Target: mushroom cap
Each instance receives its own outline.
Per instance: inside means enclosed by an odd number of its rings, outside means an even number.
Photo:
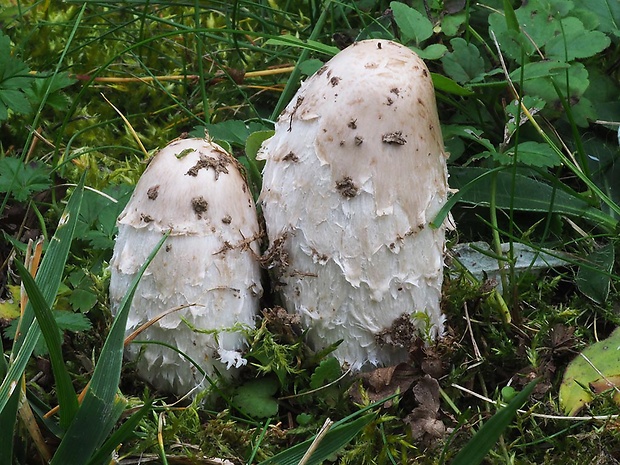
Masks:
[[[442,334],[444,320],[440,307],[445,228],[432,229],[429,225],[446,201],[448,191],[446,162],[432,82],[424,62],[410,49],[387,40],[368,40],[354,44],[338,54],[304,83],[278,120],[274,136],[263,144],[259,157],[266,161],[260,198],[271,245],[280,243],[288,264],[278,269],[283,295],[290,311],[298,312],[308,330],[308,341],[318,349],[341,339],[345,339],[334,354],[357,370],[367,364],[382,365],[397,363],[408,356],[406,348],[400,342],[380,343],[376,335],[388,333],[403,314],[411,317],[413,326],[426,329],[432,337]]]
[[[176,140],[165,147],[152,159],[142,176],[130,201],[118,220],[119,224],[129,224],[136,228],[162,232],[169,232],[173,235],[205,235],[216,234],[224,240],[239,241],[257,234],[255,207],[245,180],[235,159],[221,147],[207,139],[192,138]],[[244,201],[231,201],[242,197]]]
[[[194,359],[211,378],[216,372],[231,375],[227,368],[242,366],[245,362],[241,353],[246,341],[239,329],[253,327],[261,293],[260,268],[257,262],[259,230],[253,199],[235,160],[220,147],[205,139],[185,139],[172,142],[155,156],[140,179],[130,200],[118,220],[119,231],[111,263],[110,300],[115,314],[132,281],[165,232],[170,235],[147,269],[136,290],[128,317],[126,334],[166,311],[177,306],[190,306],[166,316],[139,335],[138,340],[160,341],[171,345]],[[126,357],[137,362],[137,374],[162,391],[184,395],[196,387],[208,386],[200,373],[188,360],[169,348],[149,343],[142,351],[139,344],[132,344],[126,350]],[[193,331],[189,324],[204,332]]]
[[[377,216],[392,213],[394,204],[398,202],[412,224],[425,225],[438,208],[429,208],[433,203],[442,202],[447,193],[447,174],[443,144],[435,100],[434,88],[426,65],[413,51],[402,45],[387,40],[366,40],[355,43],[334,57],[306,81],[278,119],[278,125],[284,127],[291,136],[278,138],[283,144],[270,143],[270,150],[262,152],[262,157],[271,161],[292,160],[303,152],[309,142],[322,165],[329,165],[334,179],[343,195],[352,197],[360,190],[373,191]],[[293,122],[317,122],[316,132],[312,138],[301,138],[298,144],[291,143],[298,135],[292,131],[309,126]],[[419,189],[420,180],[435,189]],[[308,175],[306,183],[311,183],[315,180]]]

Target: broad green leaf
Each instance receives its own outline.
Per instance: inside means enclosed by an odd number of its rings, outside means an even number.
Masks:
[[[256,418],[266,418],[275,416],[278,411],[278,403],[274,396],[278,389],[278,381],[274,378],[264,378],[250,381],[237,388],[236,394],[233,398],[233,402],[245,413]]]
[[[262,183],[262,175],[261,173],[265,163],[264,160],[257,160],[257,155],[264,141],[271,137],[275,132],[272,130],[261,130],[251,133],[247,138],[245,144],[245,156],[239,157],[239,161],[246,167],[248,175],[249,184],[255,199],[257,199],[261,189]]]
[[[11,54],[11,46],[10,39],[0,30],[0,89],[22,89],[31,85],[33,79],[29,74],[30,71],[26,63]]]
[[[441,19],[441,30],[446,36],[451,37],[455,36],[458,34],[461,27],[467,20],[467,14],[464,10],[455,14],[448,14],[444,15]]]
[[[586,30],[591,31],[596,30],[600,23],[599,16],[598,18],[597,14],[589,10],[583,9],[573,9],[570,15],[580,20]]]
[[[30,111],[31,107],[24,92],[27,89],[32,85],[32,78],[29,74],[29,68],[25,63],[11,54],[11,46],[10,39],[0,31],[0,121],[8,118],[8,108],[17,113],[26,113]]]
[[[522,109],[522,105],[529,110],[530,115],[534,115],[541,111],[546,105],[545,101],[537,97],[526,95],[520,100],[514,100],[505,106],[505,111],[508,119],[505,125],[504,134],[504,144],[508,144],[518,127],[529,121]],[[553,150],[555,158],[557,154]]]
[[[475,93],[465,87],[463,87],[453,80],[443,75],[435,73],[431,73],[431,77],[436,90],[447,93],[460,96],[469,96]]]
[[[598,30],[602,32],[613,34],[617,37],[620,36],[620,2],[612,0],[573,0],[576,8],[578,8],[595,13],[599,21]]]
[[[355,420],[338,425],[334,425],[326,434],[308,460],[304,465],[319,465],[347,444],[367,425],[375,419],[375,414],[367,414]],[[312,443],[311,439],[292,447],[260,463],[260,465],[297,465]]]
[[[459,265],[450,268],[457,273],[461,272],[463,266],[476,278],[482,282],[487,279],[495,280],[501,284],[500,274],[506,270],[506,261],[510,259],[510,269],[517,275],[524,273],[535,273],[552,268],[568,266],[574,264],[574,260],[568,261],[569,257],[564,252],[543,248],[535,244],[530,245],[517,242],[499,244],[503,255],[499,260],[497,254],[488,243],[481,241],[477,242],[457,244],[452,250]]]
[[[499,44],[503,54],[521,64],[523,56],[527,57],[535,53],[535,47],[525,34],[520,31],[507,28],[506,20],[504,16],[498,13],[492,13],[488,19],[490,32],[493,32]]]
[[[532,0],[525,3],[515,11],[518,20],[522,29],[527,35],[528,39],[534,42],[538,48],[542,48],[550,39],[560,33],[561,30],[560,19],[567,14],[570,8],[570,2],[564,1],[564,6],[558,2],[551,2],[547,0]]]
[[[450,169],[450,185],[459,191],[451,197],[432,222],[433,227],[441,224],[454,204],[459,202],[481,206],[489,206],[491,202],[491,175],[495,173],[497,185],[495,202],[498,209],[508,209],[513,208],[520,211],[549,212],[571,216],[586,218],[594,224],[613,230],[617,224],[616,220],[590,204],[576,195],[563,188],[561,184],[555,190],[553,186],[517,173],[514,178],[514,187],[512,173],[506,171],[502,168],[496,168],[491,170],[483,168],[457,167]]]
[[[62,428],[67,428],[71,422],[78,407],[78,399],[68,370],[64,362],[64,358],[62,353],[61,334],[53,314],[42,293],[27,269],[19,261],[13,262],[17,268],[28,297],[29,303],[32,307],[48,349],[60,408],[60,424]]]
[[[0,299],[0,319],[7,321],[12,321],[20,316],[20,285],[8,285],[6,287],[9,293],[8,299]]]
[[[618,205],[620,205],[620,189],[618,189],[618,179],[620,179],[620,151],[619,147],[620,141],[614,137],[610,138],[605,138],[599,135],[593,135],[593,137],[584,138],[583,143],[584,150],[587,155],[588,166],[593,180],[602,191],[606,194]],[[609,208],[605,204],[602,208],[609,213],[620,219],[620,215],[616,214]],[[616,102],[620,104],[620,99]]]
[[[602,304],[606,302],[609,294],[611,281],[611,274],[615,261],[615,252],[613,243],[609,243],[596,249],[587,255],[585,262],[579,269],[576,278],[576,283],[580,291],[595,302]]]
[[[497,180],[497,187],[495,203],[499,209],[508,209],[512,205],[515,210],[564,213],[581,216],[591,207],[586,202],[563,191],[557,190],[554,195],[553,187],[540,181],[518,174],[514,178],[515,185],[513,189],[513,178],[512,173],[504,171],[496,172]],[[489,171],[482,168],[455,168],[450,171],[451,187],[462,190],[470,183],[469,187],[460,198],[461,202],[477,205],[489,206],[491,199],[491,176],[484,175]],[[553,198],[554,204],[550,203]]]
[[[458,454],[453,461],[451,465],[476,465],[482,462],[487,454],[512,421],[519,408],[524,405],[539,380],[535,380],[531,382],[504,407],[499,410],[491,419],[486,422],[474,436]]]
[[[333,357],[329,357],[321,362],[317,368],[314,371],[310,379],[310,389],[318,389],[337,379],[342,373],[340,364],[337,359]]]
[[[565,370],[559,393],[560,406],[567,415],[575,415],[589,402],[594,399],[592,393],[599,393],[612,388],[620,384],[620,328],[616,328],[608,338],[593,344],[584,350],[574,359],[570,363]],[[620,405],[620,399],[616,397],[615,401]]]
[[[316,59],[308,59],[301,63],[299,63],[298,67],[301,73],[307,76],[311,76],[317,71],[324,65],[323,61]]]
[[[47,305],[51,306],[58,292],[69,250],[75,229],[83,194],[83,181],[82,179],[71,196],[54,235],[43,258],[36,276],[35,281],[40,289]],[[23,373],[26,365],[39,339],[40,329],[35,320],[32,304],[29,303],[26,308],[19,322],[21,330],[14,342],[9,367],[0,387],[0,412],[4,408]]]
[[[505,165],[509,165],[513,163],[515,159],[515,152],[517,163],[528,166],[539,167],[551,167],[560,165],[561,161],[556,153],[548,144],[535,142],[531,141],[527,141],[509,149],[505,152],[501,153],[497,152],[490,152],[489,155],[501,164]]]
[[[569,61],[576,59],[587,58],[593,56],[607,48],[611,43],[610,38],[600,31],[586,31],[582,23],[579,19],[572,17],[568,17],[561,20],[562,28],[563,33],[551,38],[547,43],[545,47],[545,51],[548,58],[553,59]]]
[[[229,120],[214,124],[207,124],[205,127],[210,137],[215,140],[224,140],[232,144],[244,144],[249,132],[245,122],[240,120]]]
[[[479,50],[473,43],[468,43],[463,39],[458,37],[450,40],[453,51],[446,54],[441,61],[445,71],[451,78],[460,83],[470,82],[484,73],[484,61],[480,54]]]
[[[427,39],[433,34],[433,27],[429,19],[413,8],[401,2],[392,1],[390,5],[395,21],[398,26],[401,33],[402,42],[406,43],[413,40],[418,44]]]
[[[273,130],[262,130],[254,132],[247,137],[245,144],[245,152],[247,157],[251,160],[259,164],[260,170],[264,165],[264,161],[257,161],[256,157],[264,141],[268,139],[273,136],[274,132]]]
[[[563,72],[556,75],[553,73],[538,79],[530,79],[524,82],[524,90],[526,94],[539,96],[547,101],[548,105],[552,102],[560,100],[551,81],[551,77],[557,83],[565,97],[570,97],[573,101],[578,101],[589,86],[588,71],[582,63],[572,63],[568,69],[568,73]]]
[[[28,113],[31,109],[30,103],[24,93],[19,90],[11,89],[2,89],[0,95],[0,102],[4,109],[4,114],[9,114],[5,109],[10,109],[16,113]]]
[[[489,139],[482,137],[483,131],[472,126],[451,125],[447,125],[442,128],[443,135],[445,139],[456,137],[476,142],[485,148],[490,152],[496,151],[495,146],[491,143]]]
[[[50,74],[46,75],[42,74],[35,76],[32,86],[24,91],[33,107],[39,107],[44,100],[46,104],[57,110],[63,111],[67,108],[70,102],[68,97],[60,91],[65,88],[75,83],[77,79],[70,78],[68,72],[64,72],[56,74]]]
[[[79,288],[72,290],[69,299],[69,301],[73,309],[74,309],[80,312],[86,313],[92,309],[96,305],[98,298],[96,294],[86,289]],[[72,331],[76,331],[76,329],[71,329]],[[74,314],[68,313],[71,315],[76,315]]]
[[[129,199],[135,186],[124,184],[110,186],[103,190],[103,194],[109,195],[112,199],[105,196],[98,192],[94,192],[90,190],[85,191],[80,215],[76,229],[76,239],[88,241],[91,247],[100,250],[111,250],[114,245],[114,240],[117,232],[116,221]],[[77,288],[77,283],[73,285]]]
[[[546,78],[550,76],[559,74],[569,67],[569,64],[561,61],[540,61],[529,63],[512,71],[509,75],[512,81],[516,83],[524,82],[530,80],[540,78]]]
[[[72,423],[66,432],[50,465],[62,465],[68,463],[75,465],[82,465],[88,462],[95,451],[99,449],[119,418],[126,402],[118,395],[118,391],[123,355],[126,323],[132,299],[139,282],[148,266],[169,235],[163,235],[161,239],[137,273],[119,307],[120,308],[104,344],[88,388]],[[92,420],[98,418],[98,423]],[[77,443],[80,447],[76,448]]]
[[[49,170],[46,166],[38,162],[25,163],[18,158],[7,157],[0,160],[0,192],[9,192],[17,201],[24,201],[30,199],[32,194],[47,189],[51,184]]]
[[[446,54],[448,49],[445,45],[441,44],[432,44],[422,49],[417,49],[414,47],[409,47],[414,51],[424,60],[437,60],[442,57]]]

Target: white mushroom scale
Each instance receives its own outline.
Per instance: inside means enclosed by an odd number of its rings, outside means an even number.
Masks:
[[[141,177],[129,202],[118,219],[119,231],[111,264],[110,300],[115,314],[131,282],[165,232],[170,235],[147,269],[136,290],[128,317],[127,334],[166,311],[179,306],[190,306],[170,313],[141,333],[137,339],[169,344],[190,357],[211,377],[215,377],[216,370],[226,376],[245,363],[241,352],[246,341],[240,329],[254,327],[261,293],[260,268],[257,260],[259,231],[255,206],[249,189],[235,159],[219,146],[206,139],[183,139],[172,142],[155,156]],[[126,357],[137,361],[137,374],[162,391],[183,396],[196,387],[208,386],[203,376],[187,359],[168,347],[157,344],[131,344],[126,350]]]
[[[288,310],[300,314],[310,345],[318,350],[343,339],[334,355],[353,370],[396,364],[406,360],[408,344],[420,332],[432,340],[444,332],[444,318],[440,308],[445,240],[445,226],[434,229],[429,225],[446,201],[448,190],[446,161],[432,82],[427,67],[415,53],[406,47],[387,40],[369,40],[356,43],[339,53],[304,83],[277,121],[275,135],[264,143],[259,156],[266,161],[261,199],[275,272]]]

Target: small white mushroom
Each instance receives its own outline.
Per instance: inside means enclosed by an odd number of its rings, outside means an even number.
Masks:
[[[275,135],[264,143],[260,156],[266,162],[260,199],[283,297],[289,310],[300,315],[311,346],[318,350],[339,340],[344,341],[335,352],[336,357],[354,370],[398,363],[407,359],[407,345],[419,330],[434,338],[444,332],[444,319],[440,307],[445,239],[445,226],[434,230],[429,224],[446,201],[448,191],[446,162],[432,82],[425,64],[414,52],[399,44],[384,40],[368,40],[354,44],[338,54],[304,83],[277,121]]]
[[[261,291],[260,268],[257,262],[259,229],[253,199],[234,158],[217,145],[206,139],[186,139],[173,142],[160,151],[152,160],[140,179],[130,200],[118,220],[119,231],[111,264],[110,300],[115,314],[131,282],[165,232],[171,234],[147,269],[136,290],[127,322],[127,334],[171,308],[186,305],[190,307],[169,314],[139,335],[138,340],[157,341],[172,345],[198,363],[210,377],[216,378],[216,370],[226,376],[245,363],[241,353],[245,343],[240,327],[254,327]],[[137,362],[137,373],[158,389],[183,396],[196,387],[208,386],[204,378],[188,360],[169,348],[157,344],[131,344],[126,351],[126,357]],[[200,331],[194,331],[181,318]]]

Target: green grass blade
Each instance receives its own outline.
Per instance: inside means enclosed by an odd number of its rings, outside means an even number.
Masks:
[[[146,269],[167,238],[168,235],[164,235],[137,274],[121,304],[119,312],[114,321],[104,344],[102,351],[83,401],[75,416],[74,421],[68,429],[52,460],[50,465],[59,465],[69,463],[76,465],[86,464],[101,445],[112,429],[117,419],[116,414],[116,409],[112,408],[118,401],[117,392],[120,378],[123,354],[126,323],[133,296],[140,280]],[[76,448],[77,443],[80,447]]]
[[[318,465],[347,444],[367,425],[376,418],[376,414],[367,414],[353,421],[335,426],[330,429],[306,463],[306,465]],[[312,443],[313,439],[308,440],[292,447],[260,463],[260,465],[297,465]]]
[[[54,235],[44,256],[37,274],[35,281],[40,289],[46,303],[51,306],[58,292],[69,250],[77,222],[83,195],[83,179],[71,196]],[[29,302],[20,321],[12,351],[11,360],[6,374],[0,386],[0,413],[4,409],[23,372],[41,333],[39,326],[35,321],[32,305]],[[28,328],[25,333],[24,328]]]
[[[122,443],[134,436],[135,431],[143,417],[149,412],[150,412],[153,404],[149,401],[123,423],[97,451],[92,457],[88,463],[88,465],[95,465],[104,464],[109,462],[109,458],[116,448]]]
[[[462,450],[461,450],[452,463],[452,465],[475,465],[481,463],[484,458],[499,438],[505,429],[510,423],[519,408],[525,403],[538,381],[534,380],[527,385],[508,405],[497,412],[490,420],[486,422]]]
[[[283,91],[271,115],[271,120],[276,120],[278,116],[284,109],[292,97],[295,91],[298,86],[301,75],[299,64],[307,60],[309,53],[308,49],[304,48],[300,54],[295,67],[289,78]],[[322,29],[326,21],[328,12],[330,7],[331,0],[327,0],[323,6],[323,10],[313,29],[307,42],[316,44],[315,40]]]
[[[58,423],[55,418],[48,418],[44,416],[51,410],[50,406],[37,396],[38,393],[27,387],[26,392],[26,396],[32,411],[41,425],[51,434],[59,438],[64,434],[64,430],[60,428]]]
[[[553,212],[570,216],[586,218],[595,224],[613,231],[618,221],[579,197],[559,188],[554,190],[553,186],[523,175],[518,174],[513,177],[512,173],[504,171],[502,167],[491,170],[483,168],[468,168],[454,168],[450,170],[451,187],[460,190],[451,197],[433,221],[433,225],[440,225],[450,209],[458,202],[486,206],[491,205],[491,185],[492,177],[488,175],[495,172],[497,176],[497,187],[495,198],[496,208],[547,213]],[[554,199],[552,204],[549,199]]]
[[[5,408],[0,413],[0,443],[4,445],[0,449],[0,463],[5,464],[13,463],[13,434],[14,434],[19,402],[19,390],[16,390],[8,400]],[[8,366],[4,354],[4,350],[0,355],[0,378],[4,378],[8,370]]]
[[[60,408],[60,424],[62,428],[68,428],[78,408],[78,399],[62,355],[61,338],[61,332],[52,313],[34,279],[25,267],[16,260],[15,264],[31,304],[48,349]]]
[[[506,23],[508,30],[513,30],[511,31],[520,32],[520,28],[518,20],[514,10],[509,0],[503,0],[504,12]]]

